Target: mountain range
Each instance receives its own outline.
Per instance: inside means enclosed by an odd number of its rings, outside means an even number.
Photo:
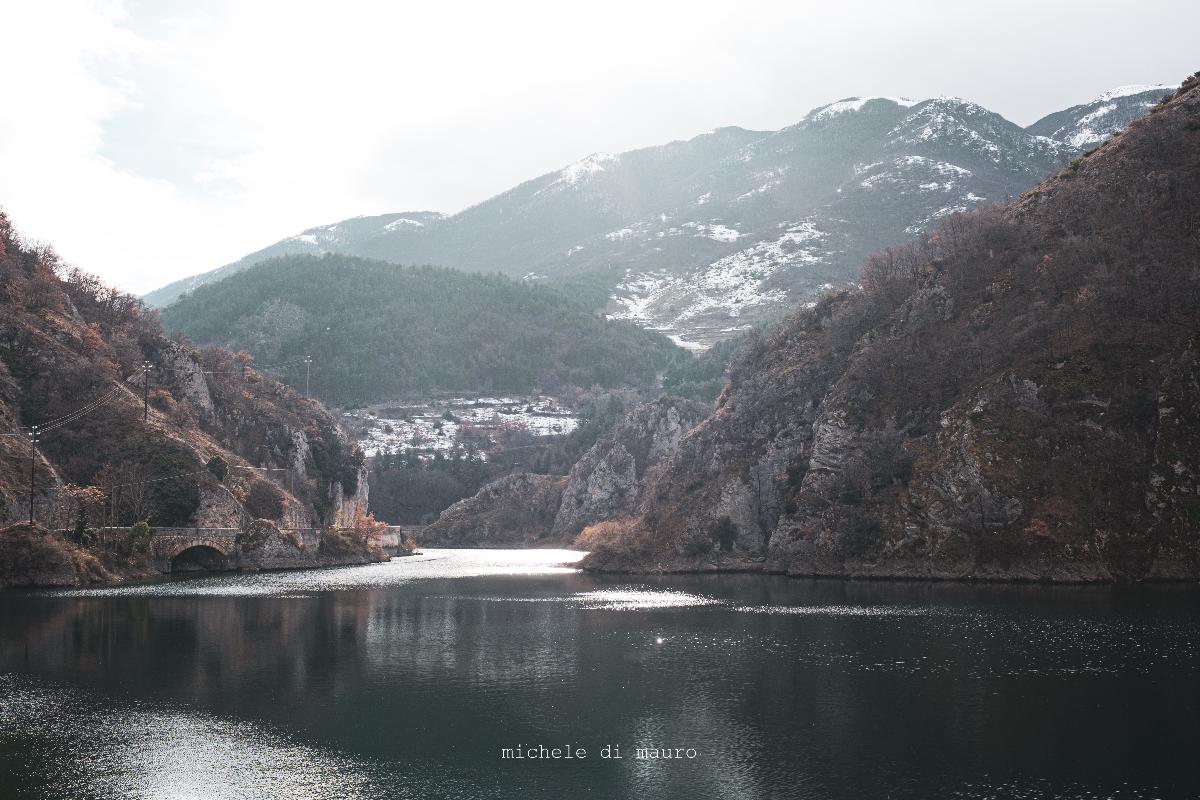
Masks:
[[[804,576],[1087,582],[1196,579],[1200,572],[1200,97],[1200,72],[1142,118],[1011,202],[948,216],[929,235],[885,248],[867,258],[855,283],[827,290],[779,324],[741,339],[718,400],[699,418],[670,398],[637,406],[581,457],[566,476],[513,476],[448,509],[430,530],[438,541],[501,543],[519,535],[523,541],[570,542],[591,553],[583,563],[591,569],[656,573],[764,570]],[[477,535],[459,523],[470,514],[489,522]],[[516,509],[539,509],[535,516],[514,516]]]
[[[636,521],[611,539],[654,554],[632,557],[641,566],[710,550],[722,536],[794,574],[1095,581],[1187,578],[1200,576],[1200,130],[1199,72],[1141,120],[1010,203],[952,217],[919,242],[898,244],[866,260],[857,287],[834,289],[749,347],[732,364],[715,413],[685,433],[643,490]],[[604,533],[593,532],[592,550],[604,551]],[[624,558],[619,545],[599,558]]]
[[[452,216],[426,211],[360,217],[311,228],[211,272],[178,281],[145,296],[147,303],[164,307],[191,290],[280,255],[340,253],[405,264],[434,264],[468,271],[501,272],[530,281],[587,281],[604,287],[610,315],[667,332],[681,343],[703,347],[761,319],[774,317],[826,286],[851,280],[867,253],[926,231],[950,214],[1017,195],[1143,114],[1168,91],[1166,86],[1132,86],[1109,91],[1096,100],[1051,114],[1024,129],[979,105],[962,99],[849,98],[815,109],[794,125],[773,132],[723,127],[688,140],[617,154],[595,154],[555,172],[542,175]]]

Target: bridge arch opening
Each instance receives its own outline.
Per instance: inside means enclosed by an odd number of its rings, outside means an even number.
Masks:
[[[188,547],[184,549],[171,558],[170,569],[171,573],[184,572],[222,571],[229,569],[226,557],[221,551],[211,546],[199,544]]]

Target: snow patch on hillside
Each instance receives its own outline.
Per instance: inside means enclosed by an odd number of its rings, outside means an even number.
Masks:
[[[777,169],[756,173],[754,179],[764,181],[761,185],[742,194],[735,198],[735,202],[743,201],[756,195],[765,193],[782,183],[782,175],[787,171],[788,167],[784,166]]]
[[[952,191],[956,189],[958,180],[968,178],[973,174],[970,170],[951,163],[914,155],[909,155],[896,158],[889,162],[876,162],[855,167],[856,178],[866,175],[859,182],[860,187],[870,189],[887,184],[915,183],[921,191]]]
[[[938,142],[964,142],[974,146],[978,150],[985,153],[995,161],[1000,161],[1001,148],[994,142],[987,139],[977,131],[963,124],[955,115],[941,111],[934,111],[930,113],[922,111],[909,117],[892,131],[892,144],[915,142],[923,143]]]
[[[708,349],[709,346],[703,343],[689,340],[678,334],[666,334],[668,338],[680,347],[693,352],[702,352]]]
[[[735,229],[719,223],[708,224],[693,222],[686,222],[680,227],[696,230],[696,236],[710,239],[721,242],[735,242],[742,234]],[[679,230],[672,227],[668,232]]]
[[[618,157],[610,153],[595,153],[560,170],[558,182],[575,185],[589,177],[604,171],[609,164],[616,161]]]
[[[752,310],[787,304],[787,294],[784,290],[765,287],[768,280],[781,269],[819,262],[825,253],[821,243],[827,237],[810,219],[789,225],[778,238],[759,242],[686,274],[670,273],[664,270],[641,272],[629,271],[617,288],[612,300],[617,309],[608,317],[634,321],[646,327],[667,331],[688,330],[699,320],[735,319]],[[707,347],[689,339],[683,346],[696,348]]]
[[[623,280],[615,287],[617,292],[612,299],[620,309],[606,316],[612,319],[620,319],[634,321],[640,323],[647,323],[653,320],[651,309],[664,293],[678,279],[665,271],[634,273],[628,270]]]
[[[938,208],[904,230],[910,236],[916,236],[926,233],[937,223],[946,217],[956,213],[964,213],[976,207],[988,199],[969,191],[957,198],[957,202]]]
[[[385,232],[392,232],[405,227],[414,227],[421,228],[425,226],[423,222],[408,218],[401,217],[388,223],[382,227]]]
[[[325,252],[325,248],[342,243],[343,238],[337,224],[328,225],[309,229],[301,233],[286,239],[284,241],[304,244],[315,248],[320,252]]]
[[[804,118],[808,120],[826,120],[840,115],[859,111],[869,102],[873,100],[886,100],[906,108],[914,105],[916,101],[901,97],[885,97],[876,96],[872,97],[853,97],[844,99],[819,108],[812,111]]]
[[[1164,84],[1151,84],[1149,85],[1129,85],[1114,88],[1104,93],[1094,101],[1104,103],[1113,100],[1137,95],[1152,91],[1162,91],[1164,94],[1169,91],[1174,91],[1175,87]]]
[[[1069,126],[1059,130],[1055,134],[1073,147],[1080,150],[1095,146],[1122,129],[1130,115],[1139,115],[1154,106],[1160,97],[1159,92],[1165,93],[1172,88],[1168,86],[1141,85],[1120,87],[1107,92],[1095,101],[1096,107]],[[1151,97],[1138,101],[1127,99],[1146,93],[1154,92]]]

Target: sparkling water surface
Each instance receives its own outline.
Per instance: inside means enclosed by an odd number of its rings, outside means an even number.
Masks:
[[[1064,587],[817,581],[747,575],[643,577],[587,575],[576,570],[577,551],[431,551],[385,564],[305,572],[209,576],[142,586],[83,590],[0,593],[0,798],[551,798],[1200,798],[1200,592],[1194,587]],[[585,758],[505,759],[502,751],[541,747],[588,751]],[[638,747],[690,753],[680,758],[636,758]]]

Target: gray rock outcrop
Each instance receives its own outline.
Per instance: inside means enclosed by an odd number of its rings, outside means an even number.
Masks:
[[[424,546],[463,547],[520,547],[559,546],[563,542],[552,535],[552,529],[567,481],[565,476],[540,475],[528,473],[515,473],[486,485],[474,496],[459,501],[442,512],[436,522],[426,528],[420,536],[419,544]]]
[[[590,524],[634,513],[641,498],[641,487],[647,484],[657,468],[677,447],[684,434],[703,417],[705,410],[699,403],[667,397],[654,402],[641,404],[632,409],[573,465],[553,527],[553,536],[568,542]]]

